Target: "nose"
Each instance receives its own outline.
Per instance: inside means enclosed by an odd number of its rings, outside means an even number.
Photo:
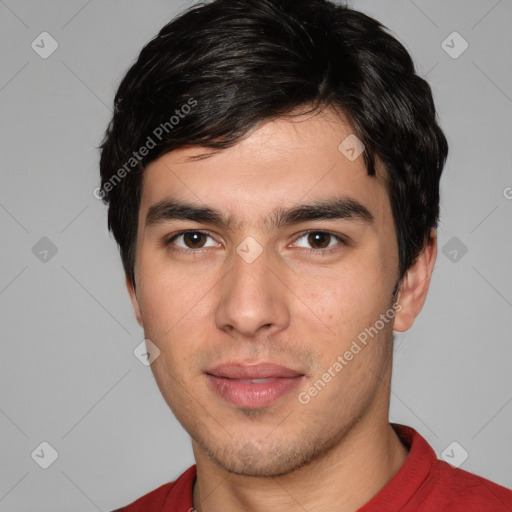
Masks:
[[[270,259],[265,250],[254,261],[248,262],[237,253],[233,254],[231,270],[221,282],[219,302],[216,311],[216,323],[218,328],[223,330],[235,338],[252,338],[264,336],[271,336],[288,327],[290,320],[290,314],[288,303],[290,292],[279,275],[278,263]]]

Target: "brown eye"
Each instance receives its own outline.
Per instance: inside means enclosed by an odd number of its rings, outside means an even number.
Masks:
[[[346,240],[344,239],[343,235],[339,235],[325,231],[317,230],[313,230],[304,233],[299,236],[294,243],[293,246],[307,249],[312,253],[316,253],[320,255],[332,252],[347,244]]]
[[[322,249],[328,247],[332,235],[324,232],[312,232],[308,234],[308,242],[313,248]]]
[[[188,248],[201,248],[205,241],[206,236],[202,233],[194,232],[188,232],[183,234],[183,240],[185,244]]]
[[[175,246],[175,248],[186,250],[202,249],[204,248],[213,247],[217,245],[210,235],[208,233],[199,231],[183,231],[173,236],[166,244],[170,246]],[[208,239],[213,240],[207,246]]]

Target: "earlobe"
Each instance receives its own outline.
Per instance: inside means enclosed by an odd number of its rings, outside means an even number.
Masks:
[[[395,315],[394,330],[401,332],[408,330],[412,325],[415,319],[419,314],[423,306],[426,299],[437,254],[437,233],[432,227],[429,238],[422,251],[407,272],[400,284],[397,301],[400,305],[400,311]]]
[[[125,279],[127,290],[129,294],[132,304],[137,322],[143,327],[143,322],[140,308],[134,287],[131,279],[127,274]]]

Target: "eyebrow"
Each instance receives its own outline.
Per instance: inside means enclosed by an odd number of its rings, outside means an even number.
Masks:
[[[294,206],[287,209],[281,207],[275,208],[264,222],[268,230],[315,220],[336,219],[355,220],[370,224],[374,223],[374,215],[363,205],[352,198],[338,197],[333,199],[318,200],[311,203]],[[226,230],[234,230],[235,224],[231,216],[227,216],[220,210],[209,207],[195,205],[170,198],[167,198],[151,206],[148,211],[146,218],[146,226],[151,226],[173,220],[185,220],[214,225]]]

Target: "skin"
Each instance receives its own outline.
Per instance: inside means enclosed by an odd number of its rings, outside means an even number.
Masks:
[[[163,155],[145,169],[139,219],[135,270],[136,292],[128,279],[127,284],[138,322],[161,353],[151,367],[163,397],[191,437],[198,475],[193,492],[194,508],[200,512],[224,510],[273,511],[353,511],[365,504],[394,476],[407,457],[407,451],[388,422],[393,330],[405,331],[412,325],[426,298],[437,251],[435,230],[420,255],[401,282],[398,297],[400,311],[306,406],[298,401],[298,393],[306,391],[350,348],[353,339],[393,306],[392,292],[398,277],[398,250],[390,202],[383,182],[385,170],[379,167],[377,177],[368,177],[362,156],[350,162],[337,147],[353,130],[344,118],[328,108],[320,113],[264,122],[234,147],[216,152],[199,147],[187,147]],[[305,374],[299,387],[266,408],[245,410],[225,401],[209,388],[204,372],[218,364],[233,361],[272,361]],[[358,201],[374,215],[372,225],[357,219],[324,219],[267,230],[265,221],[275,209],[343,195]],[[146,226],[148,208],[168,197],[218,209],[233,216],[233,230],[187,220],[173,220]],[[250,235],[264,250],[251,264],[244,260],[235,250]],[[313,229],[339,234],[349,241],[346,245],[328,237],[316,243],[304,231]],[[173,234],[192,228],[209,232],[195,243],[183,236],[166,245]],[[322,256],[320,252],[335,248],[335,252]],[[172,248],[188,250],[180,254]]]

